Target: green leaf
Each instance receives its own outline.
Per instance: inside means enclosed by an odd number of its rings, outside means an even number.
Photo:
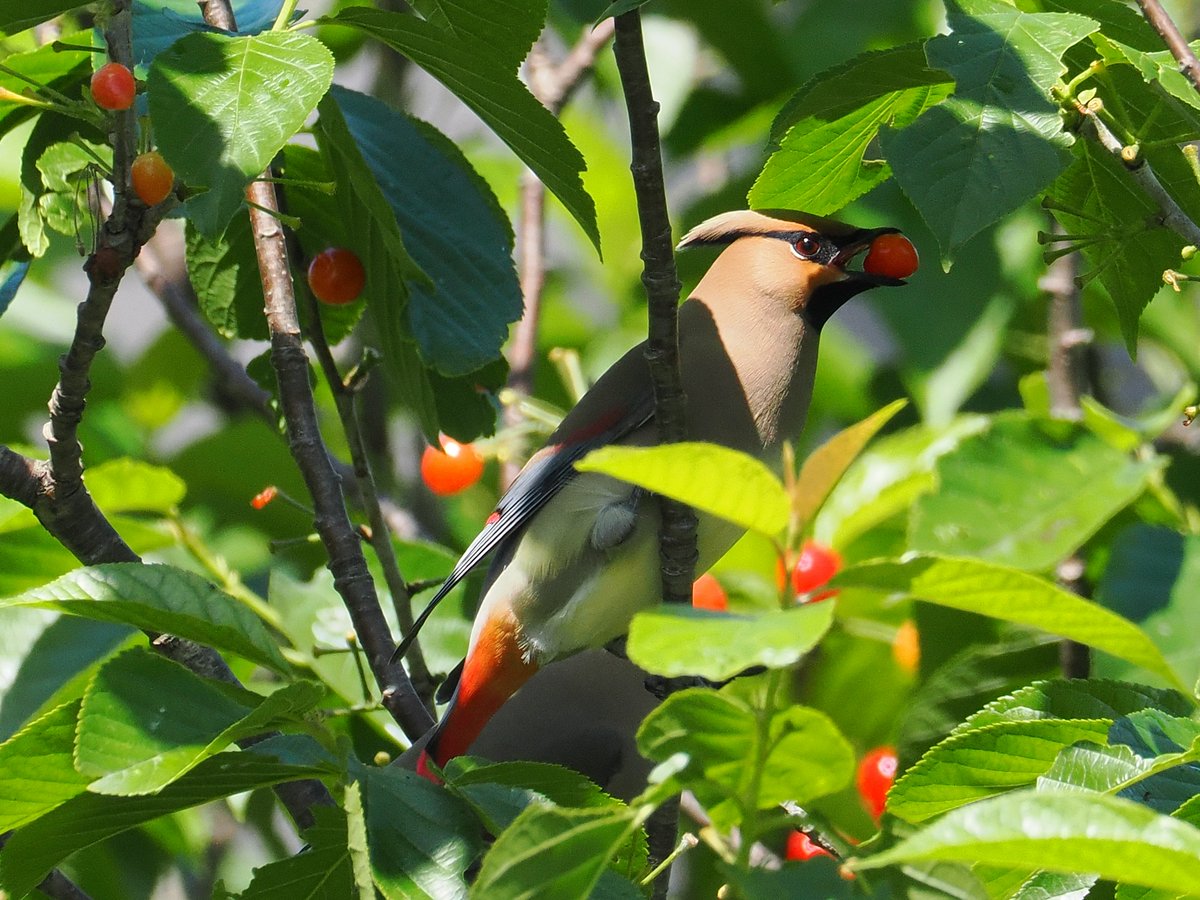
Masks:
[[[976,728],[997,722],[1046,718],[1059,719],[1117,719],[1149,707],[1157,707],[1171,714],[1185,716],[1192,712],[1193,704],[1183,695],[1175,691],[1107,679],[1040,681],[990,703],[963,723],[962,729]]]
[[[224,753],[207,760],[186,776],[155,794],[133,797],[112,797],[86,793],[75,797],[15,833],[0,852],[0,885],[13,896],[22,897],[36,886],[54,866],[73,852],[165,815],[224,797],[283,782],[329,774],[326,766],[313,763],[287,765],[265,754],[261,747],[255,752]]]
[[[1081,244],[1080,250],[1094,275],[1104,287],[1115,305],[1124,338],[1131,354],[1135,352],[1139,318],[1143,310],[1162,285],[1162,271],[1178,264],[1184,241],[1178,234],[1162,225],[1155,204],[1130,179],[1120,163],[1095,142],[1088,140],[1077,144],[1075,161],[1054,183],[1046,195],[1053,204],[1052,213],[1067,232],[1097,238],[1094,242]]]
[[[568,768],[547,763],[526,762],[468,765],[473,762],[469,757],[458,757],[447,766],[447,783],[473,807],[493,835],[497,835],[513,821],[519,813],[533,802],[548,801],[560,806],[581,808],[621,805],[586,777]]]
[[[106,515],[129,513],[155,513],[165,516],[175,510],[184,499],[187,489],[185,482],[167,468],[126,457],[102,462],[87,469],[84,478],[95,502]]]
[[[930,556],[915,556],[900,563],[880,562],[851,567],[833,578],[831,587],[856,587],[900,593],[948,607],[981,614],[1075,640],[1138,665],[1178,686],[1180,680],[1147,635],[1126,619],[1034,575],[977,560]]]
[[[1181,70],[1180,65],[1170,50],[1160,50],[1156,52],[1144,52],[1108,38],[1105,45],[1119,51],[1124,58],[1129,61],[1147,83],[1160,86],[1177,99],[1200,110],[1200,95],[1193,84]],[[1200,42],[1192,42],[1192,53],[1200,52]]]
[[[0,746],[0,832],[7,832],[34,820],[84,791],[91,779],[78,773],[73,764],[74,740],[80,701],[74,700],[57,707],[29,724]]]
[[[956,733],[931,750],[899,779],[888,794],[887,810],[908,822],[919,823],[968,803],[1024,786],[1032,787],[1039,777],[1049,770],[1062,749],[1080,741],[1104,742],[1110,724],[1109,720],[1077,720],[1040,719],[1031,721],[1002,722]]]
[[[812,522],[820,508],[850,466],[859,456],[867,444],[908,402],[902,399],[889,404],[865,419],[840,431],[808,455],[802,465],[791,494],[791,516],[801,531]]]
[[[699,510],[719,516],[747,529],[773,537],[786,526],[788,517],[788,499],[782,485],[763,463],[748,455],[719,445],[696,442],[651,447],[604,447],[590,453],[574,465],[580,472],[600,472],[688,504]]]
[[[513,69],[524,59],[530,48],[543,29],[548,5],[546,0],[415,0],[413,6],[425,19],[447,30],[464,42],[472,42]]]
[[[952,34],[931,39],[926,46],[929,66],[952,73],[956,81],[955,96],[921,116],[914,124],[897,132],[886,130],[881,135],[884,153],[900,184],[938,238],[945,259],[980,230],[1015,209],[1047,186],[1068,162],[1063,148],[1070,143],[1056,106],[1049,99],[1049,89],[1066,69],[1060,59],[1067,49],[1098,28],[1097,22],[1082,16],[1058,13],[1025,13],[1000,0],[966,0],[946,4]]]
[[[233,219],[219,238],[210,239],[197,229],[190,219],[186,220],[186,255],[188,275],[204,315],[220,334],[228,338],[267,340],[269,335],[264,308],[261,277],[249,217],[239,216]]]
[[[954,83],[947,74],[928,68],[921,44],[912,44],[892,49],[865,53],[841,66],[818,75],[800,89],[779,114],[772,129],[772,139],[780,142],[747,196],[752,207],[803,209],[817,215],[831,214],[892,176],[887,161],[867,156],[882,126],[902,128],[950,94]]]
[[[324,688],[310,682],[294,682],[266,698],[201,679],[183,667],[142,647],[122,653],[101,667],[88,687],[80,713],[75,760],[77,770],[98,779],[88,789],[99,794],[134,795],[158,791],[240,738],[254,736],[285,723],[294,722],[323,698]]]
[[[0,11],[0,34],[13,35],[46,21],[84,4],[71,0],[21,0],[21,2],[8,5]]]
[[[1103,878],[1191,894],[1200,893],[1200,829],[1131,802],[1101,795],[1040,794],[1029,791],[1004,795],[957,809],[883,853],[851,862],[855,869],[870,869],[911,861],[931,859],[956,860],[1004,866],[1038,867],[1057,872],[1097,873]]]
[[[198,5],[187,0],[132,0],[132,23],[134,59],[138,65],[149,65],[158,54],[169,48],[186,35],[197,32],[212,32],[212,27],[207,24]],[[237,34],[253,35],[271,28],[282,6],[282,0],[233,0],[230,5],[238,26]]]
[[[416,341],[426,365],[449,377],[471,373],[497,359],[511,324],[522,316],[522,297],[512,261],[512,233],[497,199],[455,145],[431,126],[397,112],[369,96],[336,87],[330,92],[360,153],[390,205],[404,237],[404,246],[428,277],[412,281],[408,306],[402,309],[404,333]],[[380,314],[376,293],[367,298],[373,313]]]
[[[241,900],[333,900],[357,897],[361,900],[372,900],[374,893],[371,887],[369,875],[365,884],[356,882],[353,853],[349,843],[350,839],[346,812],[339,807],[313,806],[314,825],[302,832],[306,847],[305,851],[255,869],[251,884],[240,896]],[[357,784],[347,786],[347,792],[357,794]]]
[[[461,898],[466,896],[465,870],[475,859],[482,848],[477,822],[463,801],[412,772],[399,769],[364,767],[358,777],[363,787],[370,861],[375,882],[386,898],[432,897],[439,898]]]
[[[788,706],[776,712],[767,724],[764,746],[758,746],[759,718],[764,714],[726,691],[718,692],[707,689],[689,689],[671,695],[645,719],[637,735],[639,752],[658,763],[680,754],[687,760],[686,768],[672,776],[683,786],[694,791],[704,807],[719,817],[718,803],[732,799],[762,810],[789,800],[800,804],[839,791],[850,782],[854,768],[854,752],[833,722],[824,713],[803,706]]]
[[[988,427],[990,420],[982,415],[960,416],[945,426],[919,425],[882,438],[866,449],[847,471],[821,508],[814,525],[814,536],[833,546],[845,546],[890,519],[909,510],[917,497],[932,487],[934,467],[939,458],[955,449],[962,440]]]
[[[971,556],[1032,571],[1048,570],[1074,551],[1141,494],[1160,463],[1153,459],[1139,459],[1117,450],[1089,432],[1078,428],[1060,440],[1054,440],[1023,414],[997,416],[989,430],[960,444],[957,450],[942,457],[936,468],[939,489],[918,499],[912,509],[909,543],[916,551]]]
[[[485,856],[479,875],[470,892],[470,897],[500,900],[537,897],[556,898],[588,897],[608,862],[637,825],[628,809],[568,809],[541,803],[529,806],[499,838]]]
[[[360,7],[349,7],[328,21],[360,29],[377,37],[427,71],[479,115],[508,146],[526,163],[559,199],[599,250],[600,241],[594,203],[583,187],[579,174],[585,167],[581,154],[570,142],[558,120],[539,103],[509,68],[479,54],[471,44],[464,44],[442,30],[413,16]]]
[[[276,643],[261,621],[242,605],[194,573],[163,565],[116,563],[78,569],[49,584],[0,601],[0,608],[15,606],[35,606],[102,621],[123,623],[145,630],[167,633],[239,654],[252,661],[284,673],[290,670]]]
[[[244,189],[250,180],[259,176],[292,135],[300,129],[332,82],[333,58],[323,44],[314,37],[293,32],[269,32],[248,37],[233,37],[212,32],[187,35],[155,58],[148,77],[149,108],[159,149],[177,175],[189,188],[208,188],[187,202],[189,220],[209,239],[218,237],[243,202]]]
[[[631,624],[627,644],[630,659],[646,670],[668,677],[698,675],[714,681],[726,680],[752,667],[784,668],[797,662],[820,641],[832,624],[835,602],[828,600],[752,616],[731,615],[668,605],[638,612]]]

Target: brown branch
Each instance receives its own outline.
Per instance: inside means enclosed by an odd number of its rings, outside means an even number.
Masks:
[[[1067,253],[1051,262],[1038,286],[1050,295],[1047,331],[1049,350],[1047,373],[1051,416],[1077,422],[1083,419],[1081,399],[1090,390],[1086,358],[1092,336],[1090,329],[1084,328],[1080,292],[1077,281],[1079,258],[1077,253]],[[1087,678],[1091,668],[1091,650],[1087,645],[1071,640],[1062,640],[1059,645],[1060,667],[1065,678]],[[1058,566],[1056,577],[1063,588],[1081,596],[1088,596],[1088,587],[1083,576],[1084,566],[1079,554],[1073,554]],[[1056,221],[1053,228],[1061,234],[1063,229]]]
[[[652,94],[638,9],[616,16],[614,49],[629,119],[631,135],[631,169],[642,235],[643,283],[648,299],[648,336],[646,356],[653,385],[659,443],[681,442],[686,437],[685,402],[678,357],[678,304],[681,287],[675,267],[671,226],[667,209],[657,117],[659,106]],[[660,496],[659,505],[662,521],[659,539],[663,599],[668,602],[690,603],[697,553],[696,534],[697,518],[688,506]],[[675,846],[678,823],[678,801],[673,799],[664,804],[647,823],[652,868],[662,862]],[[655,880],[653,897],[666,898],[669,876]]]
[[[285,236],[279,218],[274,185],[265,181],[253,181],[246,190],[271,339],[271,360],[279,385],[280,400],[287,426],[289,446],[314,503],[316,530],[326,549],[335,587],[346,606],[369,665],[381,691],[381,702],[411,740],[416,740],[434,724],[431,716],[418,696],[401,665],[389,663],[394,647],[359,540],[348,516],[341,483],[319,429],[288,262]]]
[[[660,443],[674,443],[686,439],[685,398],[679,369],[677,308],[681,289],[674,262],[672,235],[666,202],[657,119],[658,105],[653,96],[645,57],[639,11],[635,10],[615,18],[615,51],[630,122],[632,149],[632,172],[643,242],[643,280],[649,303],[647,358],[654,387],[656,417]],[[690,604],[696,558],[696,517],[687,506],[661,497],[662,525],[660,540],[664,600]]]
[[[1150,166],[1141,156],[1135,156],[1131,163],[1127,158],[1124,145],[1103,122],[1091,107],[1076,102],[1076,107],[1092,137],[1119,160],[1129,174],[1157,206],[1161,220],[1165,226],[1175,231],[1191,244],[1200,246],[1200,227],[1182,209],[1160,182]]]
[[[520,395],[532,394],[538,329],[540,325],[541,297],[545,279],[545,185],[527,168],[522,174],[520,187],[521,203],[518,244],[520,249],[519,276],[525,312],[514,330],[508,356],[510,367],[508,386]],[[551,112],[558,114],[592,68],[598,53],[612,37],[615,25],[610,18],[585,31],[565,58],[556,65],[550,63],[541,42],[535,45],[526,63],[530,90]],[[502,468],[502,488],[508,488],[520,470],[519,460],[506,460]],[[505,423],[511,427],[519,425],[523,417],[517,403],[505,407]]]
[[[309,339],[331,390],[351,455],[354,474],[370,525],[369,541],[374,550],[390,593],[400,632],[406,634],[413,632],[412,597],[395,555],[391,533],[379,503],[376,483],[365,445],[356,406],[356,390],[347,385],[340,372],[324,331],[317,299],[307,291],[309,304],[310,330]],[[404,656],[414,688],[419,698],[431,715],[434,708],[433,700],[437,685],[433,679],[418,642],[415,638],[409,645]]]
[[[1200,62],[1180,31],[1158,0],[1137,0],[1144,16],[1160,35],[1166,45],[1180,65],[1180,71],[1189,79],[1196,90],[1200,93]]]

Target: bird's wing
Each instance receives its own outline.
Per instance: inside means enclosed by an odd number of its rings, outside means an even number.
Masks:
[[[594,449],[616,442],[650,422],[654,414],[653,396],[642,349],[639,344],[614,364],[563,421],[544,447],[530,459],[488,518],[483,528],[468,546],[445,581],[397,647],[394,658],[402,656],[431,612],[444,597],[491,554],[522,529],[546,503],[577,475],[573,464]],[[603,410],[600,398],[619,404]]]

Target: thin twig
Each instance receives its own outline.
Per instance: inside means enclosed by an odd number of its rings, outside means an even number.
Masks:
[[[1200,62],[1180,31],[1158,0],[1137,0],[1146,19],[1155,29],[1180,65],[1180,71],[1189,79],[1196,90],[1200,93]]]
[[[631,169],[642,235],[643,283],[648,297],[648,337],[646,355],[654,390],[656,420],[660,444],[679,442],[686,438],[685,399],[679,367],[677,310],[681,287],[675,267],[671,226],[667,209],[657,117],[659,107],[653,96],[645,55],[639,10],[635,9],[616,17],[614,50],[627,108],[631,133]],[[661,496],[659,500],[662,522],[659,539],[663,596],[667,602],[690,603],[697,554],[695,514],[687,506]],[[659,864],[675,847],[678,822],[678,799],[665,802],[647,824],[651,868]],[[670,878],[660,877],[655,881],[653,897],[665,898]]]
[[[375,479],[364,442],[356,405],[357,392],[347,385],[340,372],[324,331],[317,300],[308,292],[310,325],[309,339],[333,396],[350,452],[356,478],[370,527],[369,541],[375,552],[387,584],[401,634],[408,634],[413,630],[412,598],[396,557],[390,530],[380,507]],[[418,641],[412,640],[404,656],[414,689],[432,715],[433,699],[437,686],[432,677]]]
[[[1149,165],[1139,156],[1130,164],[1122,154],[1124,145],[1088,106],[1076,103],[1076,107],[1084,119],[1085,127],[1089,127],[1093,137],[1120,161],[1129,174],[1158,207],[1163,224],[1175,231],[1191,244],[1200,246],[1200,227],[1186,214],[1160,182]]]
[[[522,174],[520,183],[521,205],[518,243],[520,254],[518,265],[524,312],[514,331],[508,355],[510,367],[508,387],[525,396],[532,394],[542,295],[545,278],[545,185],[527,168]],[[550,64],[541,41],[533,47],[526,64],[527,77],[531,91],[551,112],[558,114],[592,68],[598,53],[612,39],[614,24],[611,18],[585,30],[570,52],[556,65]],[[508,459],[502,466],[502,487],[507,488],[520,470],[520,460]],[[519,425],[523,417],[518,403],[505,406],[505,422],[511,428]]]
[[[1084,328],[1080,291],[1076,280],[1080,259],[1077,253],[1067,253],[1051,262],[1038,286],[1050,295],[1047,334],[1049,354],[1047,378],[1052,416],[1079,422],[1083,417],[1081,398],[1090,389],[1086,361],[1092,332]],[[1064,639],[1059,645],[1060,666],[1065,678],[1086,678],[1090,674],[1091,652],[1088,645]],[[1061,586],[1081,596],[1087,596],[1088,586],[1083,576],[1084,566],[1079,554],[1073,554],[1059,565],[1056,576]],[[1054,228],[1061,236],[1062,226],[1055,222]]]
[[[656,417],[660,443],[675,443],[686,439],[685,398],[679,369],[677,309],[681,287],[675,267],[671,226],[667,210],[657,118],[658,105],[653,96],[645,57],[639,11],[635,10],[615,18],[615,51],[630,121],[632,150],[631,166],[643,241],[643,280],[649,303],[647,358],[654,387]],[[690,604],[696,558],[696,517],[686,505],[660,497],[663,523],[660,538],[664,600]]]

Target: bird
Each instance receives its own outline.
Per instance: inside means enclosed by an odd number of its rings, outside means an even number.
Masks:
[[[395,653],[400,657],[432,609],[458,583],[490,557],[465,659],[448,677],[449,703],[438,724],[414,748],[416,770],[432,781],[451,758],[465,754],[491,718],[541,667],[590,648],[603,647],[626,632],[634,614],[661,601],[657,502],[644,490],[602,474],[577,472],[573,464],[594,449],[611,444],[642,446],[657,444],[652,386],[643,343],[629,350],[602,375],[522,469]],[[796,438],[804,425],[813,389],[820,329],[844,303],[867,288],[904,285],[904,279],[849,268],[852,261],[882,235],[900,234],[894,227],[862,228],[792,210],[737,210],[712,217],[686,233],[677,249],[719,245],[723,249],[679,310],[679,361],[686,402],[687,440],[716,443],[776,464],[783,441]],[[744,529],[717,516],[699,515],[697,573],[713,565],[741,536]]]

